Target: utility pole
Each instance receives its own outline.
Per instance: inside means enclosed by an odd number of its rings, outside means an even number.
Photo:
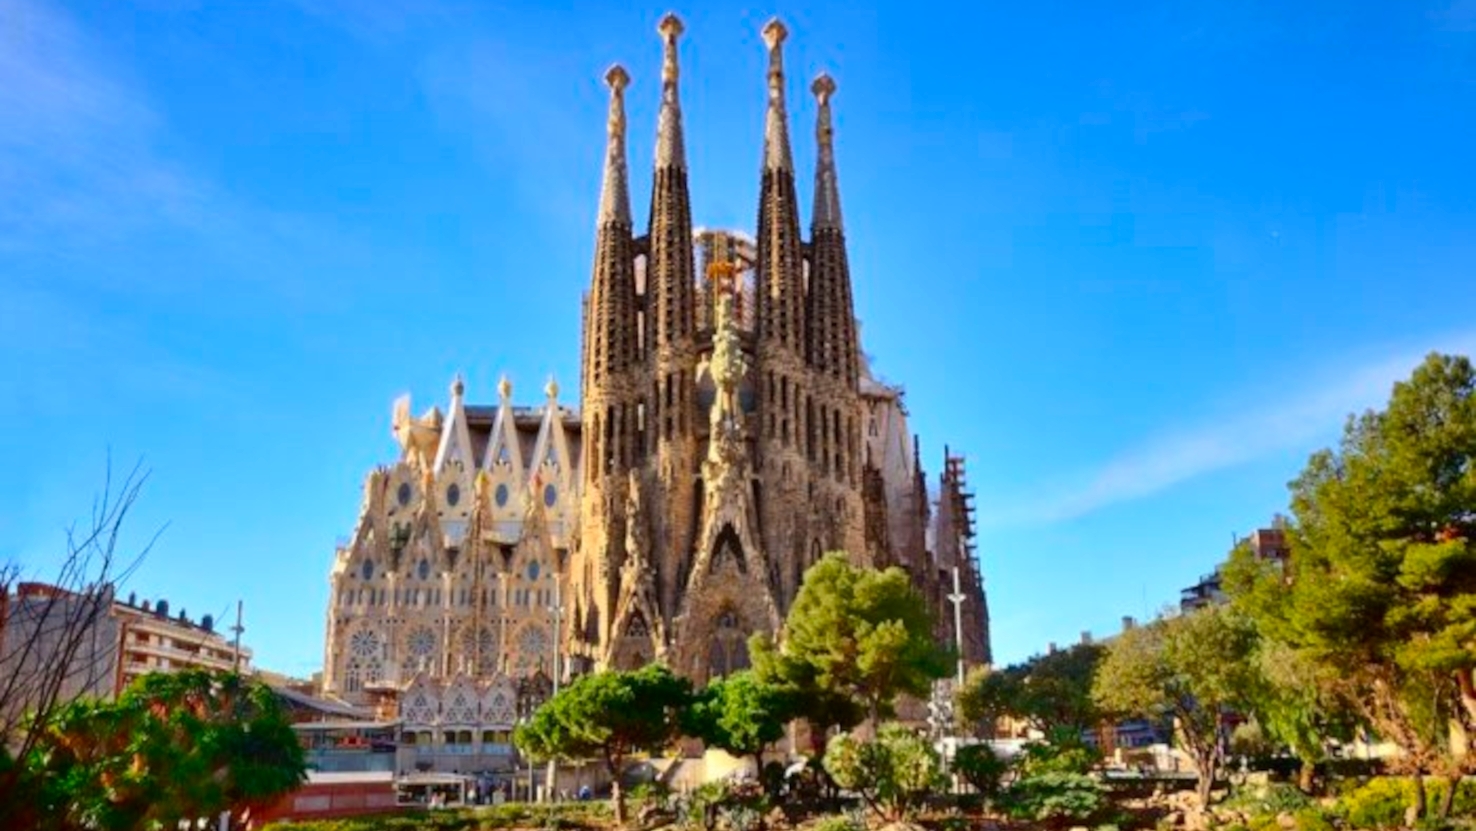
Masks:
[[[961,607],[966,597],[961,591],[959,569],[956,565],[952,569],[953,593],[946,598],[953,604],[954,610],[955,633],[957,656],[956,679],[961,689],[964,682],[964,667],[963,640]]]
[[[230,630],[234,633],[233,646],[233,672],[239,674],[241,670],[241,636],[244,631],[242,623],[243,607],[243,602],[238,598],[236,619],[235,626]]]

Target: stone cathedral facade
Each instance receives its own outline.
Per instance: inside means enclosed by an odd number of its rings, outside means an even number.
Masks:
[[[776,20],[762,30],[769,55],[757,233],[693,228],[678,83],[679,19],[669,15],[658,26],[664,49],[648,224],[638,231],[632,218],[624,104],[629,77],[618,65],[607,73],[610,101],[591,286],[585,296],[578,409],[565,406],[551,380],[539,406],[516,406],[505,378],[491,407],[468,404],[460,377],[453,383],[448,405],[414,417],[407,398],[396,403],[391,421],[400,459],[368,474],[358,525],[333,558],[325,653],[325,691],[356,701],[389,687],[411,695],[421,722],[445,712],[481,725],[495,712],[499,730],[555,675],[662,661],[699,683],[748,666],[747,636],[778,631],[806,570],[824,551],[845,550],[857,564],[903,567],[935,610],[940,641],[961,643],[967,663],[990,661],[987,604],[973,548],[972,514],[962,459],[945,452],[938,478],[929,483],[900,389],[872,378],[859,344],[831,124],[832,79],[815,79],[817,159],[807,237],[804,233],[785,102],[784,26]]]

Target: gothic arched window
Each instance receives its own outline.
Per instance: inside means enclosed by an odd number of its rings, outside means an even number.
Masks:
[[[735,610],[730,607],[725,607],[714,620],[713,635],[709,650],[709,679],[722,677],[747,668],[751,665],[747,648],[746,637],[740,620]]]
[[[629,637],[650,637],[649,627],[643,615],[638,611],[633,613],[632,617],[627,625],[625,634]]]

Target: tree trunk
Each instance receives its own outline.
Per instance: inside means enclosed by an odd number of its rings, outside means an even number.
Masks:
[[[1417,770],[1412,775],[1414,790],[1413,802],[1411,809],[1413,816],[1407,818],[1411,826],[1420,819],[1425,817],[1427,813],[1427,805],[1423,773]]]
[[[1315,763],[1308,760],[1302,760],[1298,776],[1298,787],[1303,793],[1311,795],[1313,793],[1315,781]]]
[[[1216,769],[1215,760],[1215,751],[1197,753],[1195,758],[1198,775],[1196,790],[1202,809],[1208,810],[1215,780]]]
[[[1438,818],[1443,821],[1449,819],[1457,791],[1462,780],[1462,775],[1459,771],[1447,775],[1446,779],[1447,789],[1443,795],[1438,811]]]
[[[613,818],[617,826],[624,826],[626,821],[625,797],[620,780],[620,767],[613,758],[607,757],[606,762],[607,771],[610,773],[612,785],[611,797]]]

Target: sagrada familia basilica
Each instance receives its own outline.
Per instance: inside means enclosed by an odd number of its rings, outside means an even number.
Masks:
[[[808,239],[803,235],[785,102],[784,26],[776,20],[762,30],[769,57],[757,233],[693,229],[678,86],[678,18],[668,15],[658,27],[664,47],[650,216],[638,233],[630,207],[624,102],[629,76],[619,65],[607,72],[610,100],[592,279],[583,303],[583,347],[578,409],[564,405],[552,380],[538,406],[517,406],[506,378],[493,405],[468,404],[460,377],[451,386],[449,404],[414,417],[407,397],[395,404],[392,423],[401,458],[368,474],[358,525],[333,558],[325,651],[324,689],[351,701],[367,701],[378,689],[397,689],[406,720],[509,728],[517,710],[553,680],[600,668],[631,668],[660,660],[699,683],[748,666],[747,639],[754,632],[778,632],[806,571],[824,552],[843,550],[858,564],[904,568],[935,611],[938,636],[974,665],[989,662],[988,611],[973,547],[972,517],[962,459],[943,452],[939,477],[930,481],[908,425],[902,390],[873,379],[860,348],[830,122],[835,83],[824,73],[815,79],[817,159]]]

